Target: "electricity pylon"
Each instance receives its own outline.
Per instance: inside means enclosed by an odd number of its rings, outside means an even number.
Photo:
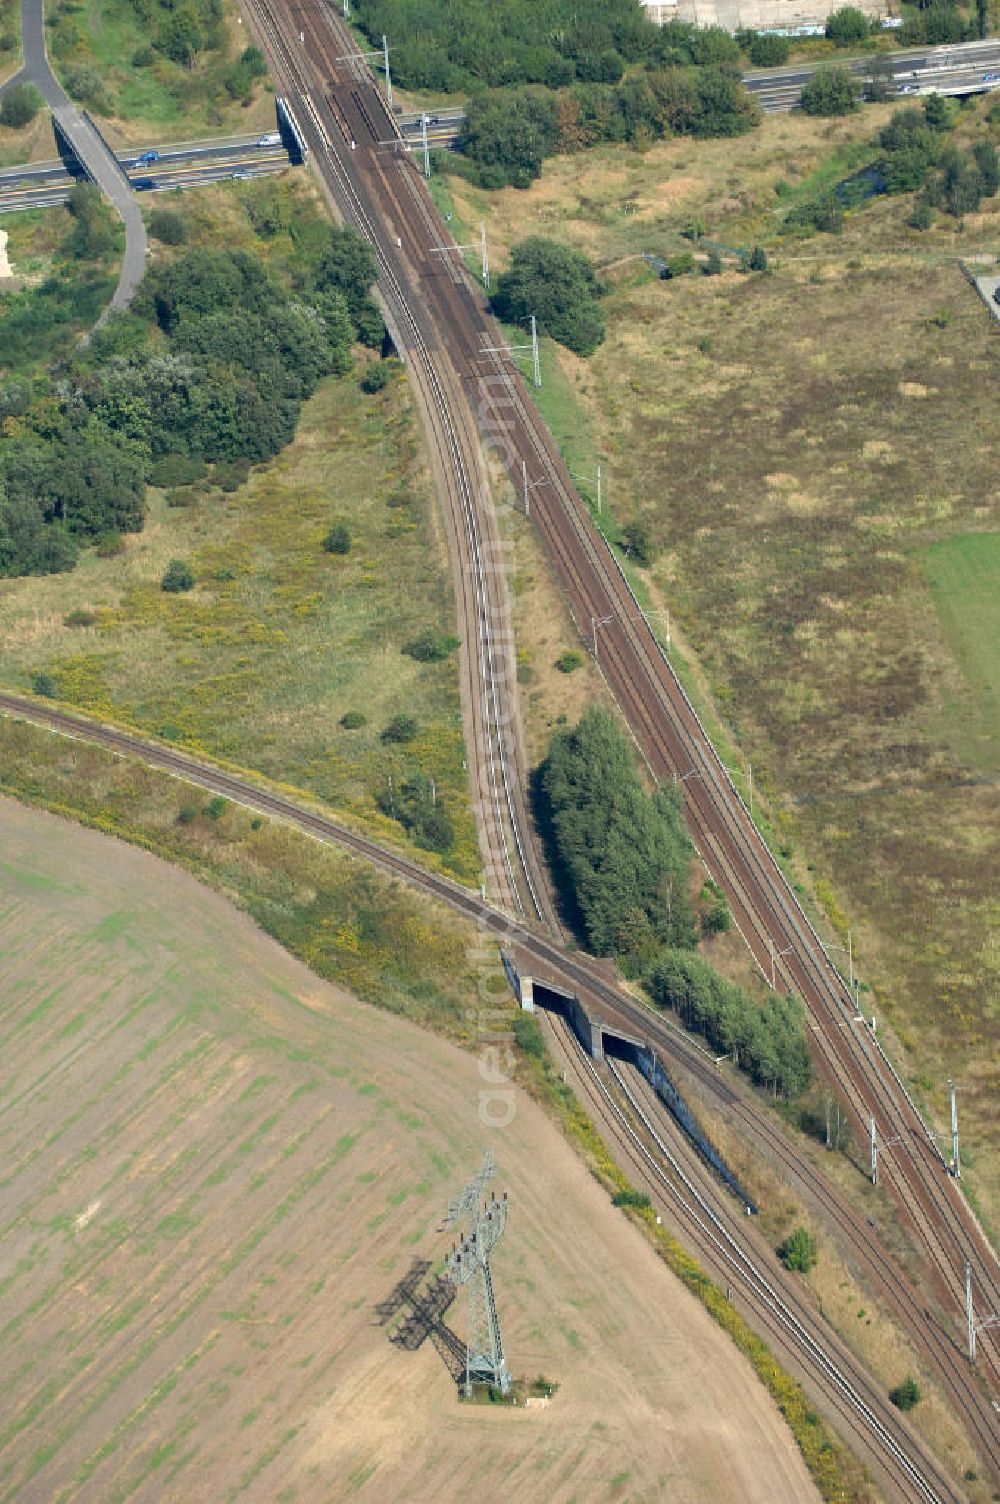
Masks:
[[[490,1254],[506,1231],[507,1195],[498,1200],[494,1191],[486,1200],[486,1184],[496,1172],[492,1150],[486,1150],[481,1171],[466,1186],[460,1196],[450,1203],[446,1226],[465,1224],[462,1236],[446,1259],[445,1275],[454,1284],[468,1288],[468,1318],[465,1393],[471,1395],[474,1383],[489,1383],[505,1394],[509,1391],[511,1378],[505,1359],[490,1270]]]

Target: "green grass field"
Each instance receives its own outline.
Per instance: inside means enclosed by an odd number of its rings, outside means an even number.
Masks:
[[[942,727],[959,753],[967,762],[988,772],[1000,771],[1000,554],[1000,533],[960,534],[929,546],[924,555],[924,569],[944,632],[966,680],[968,692],[946,706]]]

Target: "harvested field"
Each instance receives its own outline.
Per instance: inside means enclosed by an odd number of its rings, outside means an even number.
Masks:
[[[0,1218],[0,1315],[7,1379],[0,1402],[0,1500],[248,1499],[265,1501],[462,1498],[487,1467],[514,1498],[804,1501],[816,1497],[780,1415],[703,1309],[676,1284],[634,1227],[619,1215],[539,1110],[519,1093],[514,1123],[492,1135],[513,1209],[494,1275],[514,1371],[560,1382],[551,1405],[528,1412],[460,1407],[449,1375],[430,1343],[411,1353],[392,1345],[375,1312],[416,1258],[438,1259],[446,1241],[437,1230],[448,1198],[477,1163],[486,1139],[476,1111],[481,1082],[474,1057],[319,982],[216,894],[146,854],[5,800],[0,802],[0,946],[6,979],[0,1081],[4,1193]]]

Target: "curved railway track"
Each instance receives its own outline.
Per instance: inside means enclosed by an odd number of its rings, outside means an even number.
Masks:
[[[855,1029],[847,988],[760,836],[643,615],[616,560],[595,528],[520,379],[503,358],[484,349],[503,341],[458,264],[430,252],[450,239],[404,157],[378,139],[394,129],[363,65],[336,61],[355,44],[328,8],[248,0],[273,66],[300,107],[314,156],[342,211],[373,246],[380,265],[380,288],[397,341],[406,354],[428,425],[436,468],[449,495],[451,542],[460,562],[454,583],[467,624],[466,688],[478,764],[486,771],[480,794],[485,863],[500,905],[518,917],[514,922],[455,884],[422,870],[323,816],[228,773],[162,747],[4,696],[0,707],[145,760],[349,849],[455,906],[497,934],[514,938],[570,985],[582,986],[616,1016],[640,1022],[661,1049],[681,1049],[676,1035],[610,984],[600,969],[536,933],[532,920],[555,921],[531,839],[520,750],[512,708],[513,656],[505,631],[506,603],[498,536],[477,466],[480,440],[468,395],[479,398],[479,423],[493,439],[518,489],[522,461],[541,484],[531,512],[584,641],[594,618],[601,621],[598,656],[606,679],[655,778],[682,778],[689,822],[702,861],[727,893],[737,922],[760,969],[802,995],[813,1020],[820,1067],[850,1104],[860,1126],[874,1110],[882,1137],[902,1140],[882,1161],[883,1179],[923,1256],[934,1295],[948,1310],[962,1310],[964,1258],[971,1258],[981,1298],[1000,1311],[1000,1268],[963,1199],[947,1178],[938,1149],[876,1040]],[[1000,1478],[996,1417],[948,1334],[896,1281],[894,1305],[967,1417],[980,1452]],[[734,1091],[737,1113],[756,1116],[753,1130],[817,1198],[833,1194],[804,1159],[793,1167],[791,1151],[771,1124]],[[839,1223],[877,1284],[881,1248],[843,1205]],[[1000,1382],[995,1343],[984,1334],[979,1359],[996,1391]]]
[[[345,84],[336,62],[337,46],[347,47],[339,20],[314,5],[301,5],[291,15],[318,49],[317,59],[359,144],[350,165],[363,179],[382,224],[394,228],[404,260],[421,275],[424,309],[471,388],[482,393],[486,422],[504,426],[512,481],[519,487],[521,462],[527,464],[529,480],[544,479],[532,501],[532,516],[585,642],[598,630],[599,664],[655,777],[683,779],[688,820],[699,854],[715,881],[726,891],[737,922],[762,974],[801,996],[812,1019],[819,1068],[850,1104],[856,1129],[866,1134],[872,1114],[882,1141],[897,1140],[882,1160],[882,1179],[923,1258],[928,1285],[938,1300],[957,1312],[964,1310],[964,1263],[972,1263],[977,1297],[988,1310],[1000,1310],[1000,1268],[967,1203],[949,1177],[937,1146],[876,1038],[852,1025],[855,1007],[843,980],[759,833],[628,586],[619,566],[581,503],[555,445],[529,400],[520,377],[501,356],[484,352],[503,343],[479,296],[463,280],[444,273],[429,247],[447,242],[447,232],[428,203],[415,215],[410,205],[421,191],[406,157],[376,143],[353,99],[363,87],[355,75]],[[994,1335],[984,1333],[979,1362],[995,1393],[1000,1393],[1000,1364]],[[366,98],[381,99],[369,83]],[[369,148],[360,150],[365,130]],[[486,389],[484,371],[494,379]]]
[[[266,49],[301,106],[311,147],[330,175],[338,208],[372,246],[380,268],[379,286],[398,345],[410,356],[410,368],[426,418],[436,474],[449,504],[450,542],[458,567],[453,570],[459,607],[464,617],[465,695],[480,778],[474,788],[487,881],[503,907],[556,924],[554,911],[534,845],[524,792],[526,786],[517,727],[516,704],[506,690],[515,673],[503,570],[497,567],[501,556],[483,475],[477,472],[478,445],[472,441],[471,420],[454,388],[451,369],[396,260],[385,249],[370,203],[341,161],[334,144],[339,134],[342,147],[378,139],[376,120],[385,120],[375,94],[374,115],[362,92],[357,71],[347,64],[354,135],[349,135],[345,113],[331,97],[314,98],[303,64],[287,41],[269,0],[249,0],[249,10],[258,22]],[[321,41],[304,15],[298,33],[319,49]]]
[[[101,746],[121,756],[133,758],[245,807],[291,824],[310,836],[366,859],[389,875],[440,900],[530,957],[537,977],[547,976],[599,1005],[604,1022],[650,1040],[662,1058],[682,1067],[716,1106],[738,1120],[748,1136],[787,1173],[794,1187],[818,1204],[832,1226],[838,1230],[841,1250],[864,1274],[866,1283],[913,1336],[955,1406],[960,1409],[982,1461],[1000,1475],[1000,1452],[991,1402],[962,1357],[961,1345],[945,1331],[923,1303],[912,1298],[903,1275],[883,1253],[871,1227],[817,1172],[807,1156],[788,1141],[753,1097],[728,1080],[695,1043],[608,980],[605,970],[582,953],[565,951],[558,942],[490,906],[466,888],[373,841],[324,814],[252,780],[168,746],[13,695],[0,693],[0,713],[34,722],[64,736]]]

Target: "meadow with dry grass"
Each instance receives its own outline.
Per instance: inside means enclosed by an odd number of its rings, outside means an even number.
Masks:
[[[907,1074],[938,1128],[945,1127],[946,1076],[960,1078],[969,1187],[993,1225],[1000,1225],[1000,1133],[995,1114],[995,1056],[1000,1000],[998,733],[993,616],[997,585],[997,328],[959,270],[958,258],[991,262],[1000,248],[998,201],[960,223],[943,216],[924,234],[905,225],[913,199],[880,199],[848,214],[843,234],[794,239],[777,234],[786,209],[871,161],[870,136],[892,111],[883,105],[844,122],[777,116],[740,142],[666,142],[642,154],[616,148],[553,161],[530,191],[484,196],[455,181],[449,185],[458,212],[472,223],[485,209],[494,245],[506,248],[529,233],[550,233],[591,253],[610,281],[607,342],[588,363],[560,351],[557,360],[577,410],[563,424],[606,457],[617,520],[642,517],[657,548],[648,586],[694,657],[701,686],[744,765],[749,760],[799,884],[820,900],[841,943],[849,925],[870,1009],[889,1025]],[[771,272],[655,280],[640,257],[691,248],[680,232],[695,218],[725,246],[766,245]],[[955,139],[963,146],[998,134],[982,100],[959,112]]]
[[[475,877],[480,859],[468,799],[455,653],[438,662],[420,662],[403,650],[426,629],[443,641],[455,632],[447,548],[437,514],[420,429],[403,376],[372,397],[360,391],[356,375],[325,382],[306,406],[293,444],[234,491],[206,482],[169,491],[150,488],[147,525],[110,558],[90,550],[71,574],[0,581],[0,634],[4,647],[0,675],[10,687],[30,688],[37,673],[48,674],[61,701],[265,773],[387,830],[380,808],[391,779],[397,789],[417,772],[432,779],[456,829],[448,861],[462,876]],[[181,201],[195,242],[257,248],[275,262],[292,251],[289,233],[263,241],[253,233],[248,212],[261,197],[284,207],[299,233],[313,232],[311,199],[294,181]],[[197,582],[190,594],[165,594],[159,582],[173,558],[189,561]],[[416,718],[416,736],[406,745],[387,745],[380,733],[400,713]],[[325,552],[322,539],[338,519],[346,523],[352,539],[348,555]]]

